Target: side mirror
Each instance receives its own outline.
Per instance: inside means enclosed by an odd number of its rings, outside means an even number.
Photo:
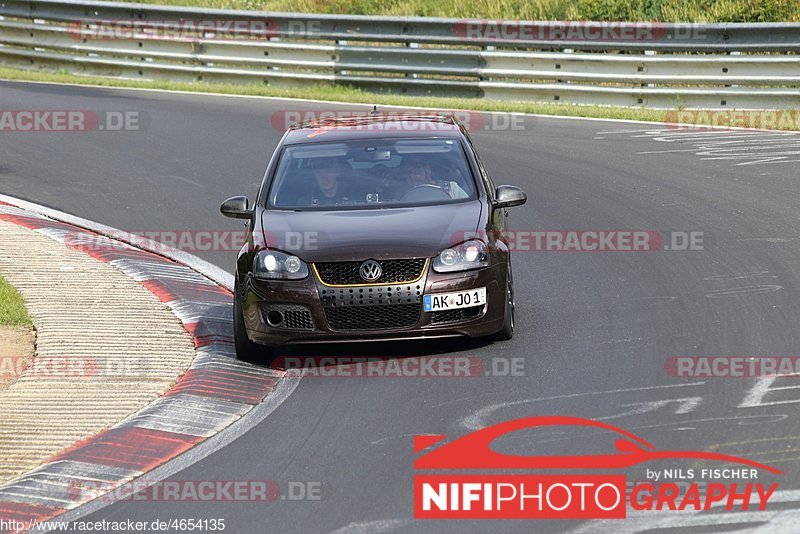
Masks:
[[[515,186],[507,185],[502,185],[497,188],[495,196],[494,206],[500,208],[512,207],[524,204],[527,200],[527,195],[523,190]]]
[[[235,196],[237,197],[232,197],[223,202],[220,208],[220,212],[226,217],[242,219],[247,219],[251,217],[253,212],[249,208],[249,201],[247,197],[241,196]]]

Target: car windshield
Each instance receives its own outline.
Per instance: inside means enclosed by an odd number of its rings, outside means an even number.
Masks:
[[[456,139],[383,139],[377,140],[307,144],[284,148],[269,194],[269,205],[274,208],[299,210],[373,208],[446,204],[476,199],[476,188],[461,145]]]

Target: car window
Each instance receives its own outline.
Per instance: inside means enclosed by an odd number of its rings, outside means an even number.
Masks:
[[[479,169],[481,176],[484,181],[487,191],[488,196],[493,199],[495,195],[496,186],[485,168],[478,152],[472,142],[471,138],[467,135],[468,141],[473,153]]]
[[[305,144],[285,147],[273,178],[268,198],[270,207],[297,210],[373,208],[445,204],[477,199],[475,182],[467,164],[463,148],[459,141],[451,139],[423,139],[387,139]]]

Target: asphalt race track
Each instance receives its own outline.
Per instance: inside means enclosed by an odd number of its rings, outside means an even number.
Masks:
[[[670,356],[800,355],[800,172],[800,136],[746,132],[680,132],[657,125],[526,117],[517,129],[482,129],[472,135],[494,181],[519,185],[528,192],[529,203],[512,211],[512,225],[519,230],[642,230],[703,233],[704,250],[636,252],[517,252],[514,257],[518,328],[513,341],[491,344],[443,343],[302,349],[299,354],[378,355],[464,354],[481,358],[488,368],[523,357],[523,375],[458,378],[305,378],[277,411],[228,446],[172,477],[176,480],[275,480],[284,488],[289,482],[320,483],[320,500],[280,500],[270,503],[117,502],[86,518],[143,521],[174,518],[225,518],[229,532],[447,532],[618,531],[685,526],[690,533],[760,527],[775,533],[800,521],[797,460],[800,437],[800,391],[793,378],[675,378],[664,370]],[[328,104],[0,82],[0,109],[75,109],[137,111],[145,118],[143,131],[60,133],[0,133],[0,191],[125,230],[236,230],[242,225],[219,216],[219,202],[238,193],[254,197],[267,160],[283,132],[273,127],[273,114],[288,109],[330,110],[362,108]],[[778,496],[765,512],[687,514],[648,511],[618,523],[543,522],[413,521],[413,436],[420,433],[458,436],[490,424],[533,415],[570,415],[603,420],[639,435],[660,449],[712,450],[745,457],[784,469]],[[576,454],[612,450],[607,436],[587,431],[520,433],[498,442],[498,449],[517,454]],[[225,269],[232,268],[235,251],[197,254]],[[644,480],[645,465],[627,470],[628,480]],[[668,462],[665,467],[693,467],[689,462]]]

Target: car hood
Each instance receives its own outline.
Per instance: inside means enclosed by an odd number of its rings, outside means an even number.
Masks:
[[[359,260],[371,258],[378,259],[390,259],[408,257],[434,257],[445,248],[464,240],[464,234],[476,231],[481,217],[482,203],[478,200],[446,205],[380,209],[300,212],[269,210],[262,210],[262,225],[267,246],[292,253],[309,262]]]

